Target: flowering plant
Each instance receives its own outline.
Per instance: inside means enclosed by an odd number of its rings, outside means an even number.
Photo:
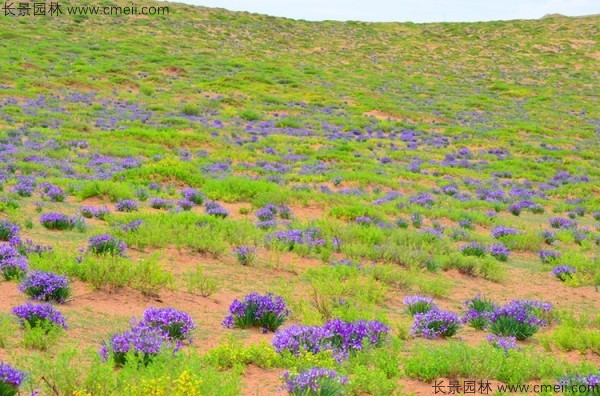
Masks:
[[[269,293],[265,295],[261,295],[253,293],[246,296],[243,301],[234,300],[229,309],[230,315],[225,318],[222,323],[224,327],[233,328],[246,328],[254,326],[260,326],[264,332],[269,331],[274,331],[282,325],[290,314],[290,312],[282,298]]]
[[[67,278],[51,273],[39,271],[31,271],[26,277],[19,286],[19,290],[36,300],[43,301],[51,301],[60,303],[64,303],[70,295],[69,283]]]
[[[540,258],[543,263],[550,263],[555,261],[559,259],[561,256],[560,252],[558,252],[550,250],[539,250],[538,253]]]
[[[497,226],[492,229],[492,236],[497,239],[503,237],[511,235],[516,235],[519,233],[518,232],[515,228],[502,226]]]
[[[21,256],[11,256],[13,257],[0,258],[0,272],[3,278],[8,281],[13,280],[21,280],[26,273],[28,269],[28,262],[26,258]]]
[[[537,301],[521,300],[513,300],[494,312],[490,319],[489,329],[493,334],[503,336],[514,336],[519,340],[523,340],[530,337],[537,332],[540,326],[546,326],[548,323],[539,316],[552,310],[552,304]]]
[[[15,236],[17,236],[20,230],[20,228],[16,225],[6,220],[0,220],[0,241],[8,241]]]
[[[5,396],[13,396],[17,395],[19,387],[27,375],[21,371],[16,369],[5,363],[0,361],[0,395]]]
[[[460,327],[461,322],[458,315],[452,312],[441,310],[437,308],[434,308],[423,314],[416,314],[414,317],[414,323],[411,329],[411,333],[415,336],[422,336],[429,339],[437,338],[441,336],[446,337],[454,336]]]
[[[139,202],[134,200],[120,200],[120,201],[116,203],[115,207],[117,211],[122,212],[130,212],[139,210]]]
[[[498,260],[501,261],[507,261],[509,256],[510,256],[511,252],[504,244],[500,243],[497,243],[490,245],[489,250],[490,254]]]
[[[487,341],[491,343],[494,347],[505,350],[504,351],[507,355],[509,350],[518,350],[520,349],[516,341],[517,341],[516,337],[512,336],[505,337],[493,335],[494,334],[488,334]]]
[[[52,212],[44,214],[40,217],[40,222],[45,228],[50,229],[60,230],[73,229],[76,223],[76,218],[70,218],[63,214],[59,213]]]
[[[427,297],[418,295],[412,296],[406,296],[403,301],[404,305],[406,305],[408,310],[411,315],[419,314],[423,314],[436,307],[436,306],[432,298]]]
[[[486,255],[487,248],[482,244],[475,242],[470,243],[470,244],[460,247],[460,250],[463,255],[469,256],[473,256],[482,257]]]
[[[560,280],[564,282],[568,279],[571,279],[576,272],[577,272],[576,269],[570,266],[566,265],[562,265],[554,268],[551,272],[554,276],[555,276]]]
[[[254,262],[256,258],[256,249],[252,247],[246,246],[239,246],[232,249],[232,251],[236,256],[239,263],[245,266],[250,264]]]
[[[230,213],[217,202],[215,201],[210,201],[205,204],[206,213],[213,216],[222,218],[226,218],[229,214]]]
[[[88,246],[88,251],[100,255],[104,254],[107,255],[120,256],[124,257],[126,250],[126,246],[125,242],[117,240],[117,239],[109,235],[104,234],[102,235],[94,236],[89,239]]]
[[[67,329],[66,321],[61,312],[54,308],[51,304],[45,303],[37,304],[31,303],[27,303],[11,309],[13,314],[18,317],[19,321],[22,325],[28,324],[30,328],[41,327],[45,327],[49,325],[62,327],[63,329]]]
[[[462,320],[463,323],[467,323],[475,329],[480,330],[486,327],[489,323],[494,312],[498,307],[496,304],[480,295],[478,295],[473,298],[464,302],[464,306],[468,309]]]
[[[289,394],[295,396],[338,396],[343,394],[344,390],[344,386],[347,382],[347,377],[338,375],[334,370],[323,368],[314,367],[296,374],[293,374],[285,370],[282,378],[285,382],[285,387]]]
[[[79,211],[82,216],[86,218],[92,218],[101,219],[101,220],[105,219],[108,214],[110,214],[110,210],[106,207],[102,207],[84,206],[85,207],[81,207]]]
[[[106,362],[111,355],[116,365],[121,366],[125,365],[128,359],[128,355],[132,355],[142,363],[140,364],[147,365],[153,361],[156,356],[172,347],[166,339],[161,331],[153,327],[136,326],[131,329],[121,333],[117,333],[112,336],[108,342],[104,342],[99,352]]]
[[[145,327],[157,329],[162,332],[167,339],[180,341],[185,340],[191,340],[191,333],[196,327],[192,317],[187,313],[170,308],[156,308],[150,307],[144,311],[142,320],[137,325],[141,327]]]

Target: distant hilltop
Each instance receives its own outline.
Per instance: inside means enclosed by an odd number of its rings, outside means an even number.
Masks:
[[[569,17],[559,13],[554,13],[550,14],[547,14],[541,17],[540,19],[560,18],[569,18]],[[577,16],[579,18],[593,17],[600,16],[600,14],[591,14],[587,15]]]

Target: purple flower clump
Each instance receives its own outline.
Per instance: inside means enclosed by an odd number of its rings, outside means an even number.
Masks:
[[[489,250],[490,254],[494,257],[500,261],[504,261],[508,260],[509,255],[510,256],[511,252],[504,244],[500,243],[496,243],[491,245],[490,244]]]
[[[142,364],[147,365],[159,354],[171,347],[171,345],[165,337],[162,331],[152,327],[136,326],[129,330],[119,333],[114,334],[108,342],[104,342],[99,352],[106,362],[111,355],[116,365],[123,366],[127,361],[127,357],[130,353],[140,360]]]
[[[459,316],[455,313],[434,308],[423,314],[416,314],[414,317],[414,323],[411,328],[411,332],[415,337],[420,336],[430,339],[434,339],[442,336],[445,337],[450,337],[454,335],[460,327],[461,323]]]
[[[515,228],[502,226],[497,226],[492,229],[492,236],[497,239],[503,237],[511,235],[518,235],[518,231]]]
[[[6,363],[0,361],[0,394],[8,396],[13,396],[18,393],[18,389],[21,384],[26,377],[26,373],[16,369]]]
[[[538,331],[539,327],[548,325],[548,322],[542,317],[552,309],[552,304],[538,301],[524,300],[513,300],[494,312],[490,320],[489,330],[494,334],[504,336],[514,336],[519,340],[523,340],[530,337]]]
[[[493,335],[494,334],[488,334],[487,341],[491,343],[494,347],[505,350],[504,351],[507,355],[509,350],[521,350],[517,344],[517,339],[513,336],[509,336],[505,337]]]
[[[69,282],[67,278],[56,274],[39,271],[36,270],[29,273],[19,286],[19,290],[23,292],[35,300],[44,301],[48,301],[60,303],[64,303],[70,294]]]
[[[425,296],[415,295],[411,296],[406,296],[403,301],[404,305],[406,305],[408,310],[412,315],[425,313],[432,309],[436,307],[433,299]]]
[[[425,207],[431,207],[434,203],[435,201],[431,195],[427,193],[422,193],[417,195],[416,195],[409,198],[410,203],[418,205]]]
[[[256,326],[260,327],[265,331],[274,331],[282,325],[290,314],[290,312],[282,298],[269,293],[262,295],[257,293],[253,293],[246,296],[242,301],[235,299],[229,308],[230,314],[223,320],[222,325],[228,328],[246,328]]]
[[[40,218],[40,222],[44,227],[48,229],[63,230],[75,228],[74,227],[76,223],[76,218],[72,218],[60,213],[53,212],[44,214]]]
[[[80,208],[79,212],[83,217],[88,218],[105,219],[108,214],[110,214],[110,210],[106,207],[101,207],[85,206]]]
[[[206,199],[205,195],[201,192],[193,188],[186,188],[181,191],[182,196],[186,199],[193,202],[197,205],[202,205]]]
[[[282,232],[277,232],[271,233],[266,236],[267,243],[278,242],[288,245],[289,250],[293,249],[294,245],[306,245],[311,248],[322,246],[325,246],[325,242],[320,235],[321,233],[319,229],[315,228],[310,228],[306,230],[292,229]]]
[[[66,320],[60,311],[54,308],[51,304],[45,303],[38,304],[34,303],[27,303],[11,309],[13,314],[18,317],[19,321],[22,325],[28,324],[31,328],[42,326],[53,325],[62,327],[63,329],[67,329]]]
[[[556,266],[551,272],[552,274],[553,275],[559,279],[564,282],[568,279],[571,279],[576,272],[577,272],[576,269],[570,266],[566,265]]]
[[[139,210],[139,203],[138,201],[126,199],[127,200],[120,200],[120,201],[116,203],[115,207],[117,211],[122,212],[130,212]]]
[[[278,353],[291,353],[297,356],[304,351],[316,354],[322,351],[331,350],[338,361],[347,359],[349,354],[362,349],[366,346],[373,347],[381,346],[389,333],[390,329],[381,322],[360,320],[353,322],[346,322],[339,319],[333,319],[321,327],[296,325],[276,332],[273,341],[273,345]]]
[[[549,219],[549,224],[550,224],[552,228],[562,229],[566,229],[573,228],[577,226],[577,224],[575,221],[562,218],[558,217],[553,218]]]
[[[42,197],[45,197],[54,202],[63,202],[66,196],[63,190],[59,187],[49,183],[42,183],[40,187],[41,187],[41,193]]]
[[[227,217],[230,213],[217,202],[215,201],[210,201],[205,204],[206,213],[213,216],[223,218]]]
[[[102,235],[94,236],[89,239],[88,246],[88,251],[99,255],[104,254],[116,256],[120,256],[124,257],[126,252],[126,246],[125,242],[118,240],[112,236],[104,234]]]
[[[157,329],[162,332],[167,339],[176,341],[191,340],[191,333],[196,327],[192,317],[187,313],[170,308],[156,308],[150,307],[144,311],[142,321],[137,324],[139,326]]]
[[[255,260],[256,256],[256,249],[252,247],[248,246],[239,246],[232,249],[232,251],[236,256],[239,263],[243,265],[249,265]]]
[[[173,204],[171,200],[166,199],[158,197],[157,197],[149,199],[149,203],[150,207],[156,209],[166,209],[170,208]]]
[[[338,375],[334,370],[323,368],[315,367],[301,372],[297,374],[293,374],[285,370],[282,377],[285,382],[285,388],[290,395],[297,396],[322,395],[339,395],[343,393],[343,388],[347,381],[347,377]]]
[[[189,211],[194,207],[197,205],[192,201],[186,198],[182,199],[177,201],[177,206],[183,210],[184,211]]]
[[[16,225],[7,220],[0,220],[0,241],[8,241],[12,238],[18,235],[20,228]]]
[[[557,260],[561,257],[561,253],[559,252],[554,251],[550,250],[540,250],[539,249],[538,254],[540,258],[543,263],[549,263],[553,262]]]
[[[26,257],[18,256],[12,256],[4,258],[0,256],[0,273],[5,280],[19,280],[25,275],[28,270],[28,262]]]

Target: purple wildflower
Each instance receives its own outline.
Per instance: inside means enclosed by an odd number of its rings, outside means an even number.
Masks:
[[[129,199],[125,200],[120,200],[120,201],[116,203],[115,207],[117,211],[122,212],[130,212],[139,210],[139,202],[134,200],[130,200]]]
[[[415,314],[414,319],[414,323],[411,329],[411,333],[415,336],[422,336],[429,339],[434,339],[441,336],[446,337],[454,336],[460,327],[461,323],[459,316],[455,313],[434,308],[423,314]]]
[[[67,329],[66,321],[61,312],[54,308],[51,304],[45,303],[38,304],[34,303],[26,303],[12,309],[12,313],[19,318],[20,323],[24,326],[26,322],[32,328],[41,326],[43,327],[47,325],[56,325],[62,327],[63,329]]]
[[[518,232],[515,228],[502,226],[497,226],[499,227],[494,227],[492,230],[492,236],[497,239],[500,238],[511,235],[518,235]]]
[[[491,245],[490,244],[489,250],[491,255],[500,261],[507,261],[509,256],[510,256],[511,252],[504,244],[500,243],[496,243]]]
[[[347,377],[341,376],[333,370],[322,368],[314,367],[296,374],[292,374],[285,370],[282,377],[285,382],[285,387],[289,395],[297,396],[318,395],[326,394],[329,395],[339,395],[343,394],[344,385],[347,383]]]
[[[577,272],[576,269],[570,266],[566,265],[562,265],[556,267],[551,271],[552,275],[556,276],[558,279],[564,282],[568,279],[571,279],[576,272]]]
[[[155,328],[162,332],[167,339],[172,340],[191,340],[191,333],[196,327],[192,317],[187,313],[170,308],[156,308],[150,307],[144,311],[142,321],[137,324],[137,326],[144,327]]]
[[[31,271],[26,277],[19,286],[19,290],[36,300],[43,301],[51,301],[60,303],[64,303],[70,294],[69,282],[67,278],[51,273],[39,271]]]
[[[105,234],[102,235],[94,236],[89,239],[88,246],[88,251],[100,255],[104,254],[116,256],[120,256],[124,257],[126,250],[126,246],[125,242],[120,241],[112,236]]]
[[[234,300],[229,309],[230,315],[223,320],[223,327],[231,327],[246,328],[254,326],[258,326],[267,330],[274,331],[282,325],[290,314],[290,312],[282,298],[269,293],[262,295],[253,293],[246,296],[243,301]]]

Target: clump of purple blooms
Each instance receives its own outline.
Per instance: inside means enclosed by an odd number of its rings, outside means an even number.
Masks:
[[[465,301],[463,304],[467,309],[467,311],[463,317],[462,322],[478,330],[482,330],[488,325],[495,310],[499,307],[490,300],[485,298],[479,294],[473,298]]]
[[[14,396],[18,394],[18,389],[26,377],[26,373],[16,369],[5,363],[0,361],[0,395],[5,396]]]
[[[205,195],[201,192],[193,188],[186,188],[181,191],[182,196],[186,199],[193,202],[197,205],[202,205],[206,199]]]
[[[34,178],[30,177],[22,177],[24,176],[18,178],[18,183],[13,187],[13,191],[22,197],[31,197],[35,188],[35,182]]]
[[[430,207],[432,207],[435,201],[433,197],[428,193],[422,193],[416,195],[409,198],[410,203],[429,208]]]
[[[128,223],[124,224],[118,223],[118,222],[114,224],[114,225],[119,227],[122,231],[127,232],[136,232],[143,223],[143,220],[133,220]]]
[[[495,348],[503,349],[505,354],[507,355],[509,350],[520,350],[520,347],[518,346],[516,337],[510,336],[505,337],[493,335],[492,333],[487,336],[487,341],[491,343]]]
[[[234,253],[239,263],[243,265],[250,265],[255,261],[256,257],[256,249],[252,247],[248,246],[239,246],[232,249],[232,253]]]
[[[120,256],[124,257],[126,250],[126,246],[125,242],[118,240],[112,236],[105,234],[91,237],[88,242],[88,251],[100,255],[107,255]]]
[[[56,202],[62,202],[65,200],[66,196],[64,192],[61,188],[50,183],[43,183],[40,185],[41,189],[41,196],[47,198],[51,201]]]
[[[412,315],[425,313],[436,307],[433,299],[425,296],[414,295],[412,296],[406,296],[403,301],[404,305],[406,305],[409,312]]]
[[[257,293],[253,293],[246,296],[242,301],[235,299],[229,308],[230,314],[223,320],[222,325],[227,328],[239,328],[260,327],[265,332],[270,331],[274,331],[282,325],[290,314],[290,312],[282,298],[269,293],[262,295]]]
[[[143,365],[147,365],[153,361],[155,357],[163,352],[173,347],[165,337],[162,331],[156,328],[141,326],[136,326],[131,329],[123,332],[114,334],[108,342],[104,342],[99,352],[106,362],[111,355],[116,365],[121,366],[125,365],[130,354],[137,359]]]
[[[507,261],[511,253],[511,252],[504,244],[500,243],[496,243],[491,245],[490,244],[489,250],[490,254],[498,260],[501,261]]]
[[[522,300],[513,300],[494,312],[490,320],[489,330],[495,335],[504,336],[514,336],[519,340],[523,340],[530,337],[538,331],[539,327],[548,325],[548,322],[542,317],[549,313],[552,308],[551,304],[538,301]]]
[[[434,308],[423,314],[416,314],[414,317],[414,323],[411,328],[411,332],[415,337],[420,336],[430,339],[434,339],[440,337],[450,337],[456,334],[461,324],[459,316],[455,313]]]
[[[583,392],[588,392],[587,395],[596,396],[600,393],[600,373],[595,374],[581,375],[567,376],[560,379],[558,384],[564,389],[568,389],[572,390],[577,389],[583,394]]]
[[[23,292],[35,300],[62,303],[64,303],[70,295],[70,290],[68,278],[55,274],[36,270],[28,273],[19,286],[19,290]]]
[[[550,245],[557,240],[557,237],[555,232],[550,230],[545,230],[542,232],[542,236],[545,242],[546,243]]]
[[[0,272],[3,278],[8,281],[13,280],[19,280],[24,277],[28,270],[28,263],[27,258],[19,255],[15,256],[7,257],[0,257]]]
[[[191,340],[191,333],[196,327],[192,317],[188,314],[182,311],[176,310],[172,308],[158,308],[150,307],[144,311],[142,320],[136,325],[140,327],[146,327],[156,329],[163,333],[164,337],[170,340],[175,341]]]
[[[54,308],[51,304],[45,303],[27,303],[13,308],[12,313],[18,318],[21,325],[25,326],[26,322],[30,328],[40,327],[57,326],[67,330],[66,320],[60,311]]]
[[[462,246],[459,248],[462,254],[468,256],[473,256],[482,257],[486,255],[487,250],[485,246],[481,244],[476,242],[472,242],[472,243]]]
[[[315,228],[310,228],[305,230],[295,229],[290,229],[286,231],[270,233],[266,237],[266,241],[269,243],[278,242],[287,245],[289,250],[292,250],[296,244],[301,245],[306,245],[310,248],[325,246],[325,242],[320,235],[321,233],[319,229]]]
[[[110,210],[105,206],[101,207],[86,206],[82,207],[81,207],[79,211],[82,216],[86,218],[94,218],[102,220],[104,220],[109,213],[110,215]]]
[[[368,226],[372,224],[373,224],[374,220],[371,218],[367,216],[358,216],[354,219],[356,223],[364,226]]]
[[[563,282],[567,280],[572,278],[575,273],[577,272],[576,269],[570,266],[566,265],[556,266],[551,272],[552,274],[553,275]]]
[[[131,212],[139,210],[139,202],[134,200],[126,199],[125,200],[121,200],[115,204],[115,207],[117,211],[122,212]]]
[[[52,212],[44,214],[40,217],[40,222],[44,227],[48,229],[59,230],[63,230],[72,229],[76,226],[77,218],[72,218],[60,213]]]
[[[0,220],[0,241],[10,241],[13,237],[17,236],[20,230],[20,228],[16,225],[7,220]]]
[[[558,217],[553,218],[549,219],[549,223],[552,228],[562,229],[566,229],[573,228],[577,226],[577,224],[575,221],[562,218]]]
[[[171,200],[166,199],[164,198],[157,197],[149,199],[149,203],[150,207],[156,209],[166,209],[171,208],[173,204]]]
[[[503,226],[497,226],[492,229],[492,236],[497,239],[500,238],[507,236],[514,235],[518,235],[518,232],[515,228]]]
[[[222,218],[226,218],[229,214],[229,212],[217,202],[215,201],[208,201],[205,205],[206,213],[213,216]]]
[[[185,198],[177,201],[177,206],[182,209],[181,210],[185,211],[189,211],[194,207],[197,205],[192,201]]]
[[[540,250],[539,249],[538,254],[540,258],[543,263],[550,263],[560,259],[562,253],[550,250]]]
[[[355,322],[345,322],[339,319],[333,319],[321,327],[317,326],[310,326],[296,325],[276,332],[272,342],[277,352],[281,354],[290,353],[297,356],[303,351],[315,354],[327,350],[331,350],[338,361],[347,359],[349,354],[367,347],[377,347],[382,345],[391,330],[381,322],[360,320]]]
[[[319,395],[335,396],[343,394],[344,386],[347,382],[347,377],[338,375],[334,370],[324,368],[314,367],[310,369],[303,371],[297,374],[293,374],[285,370],[282,377],[285,382],[285,388],[289,395],[298,396],[321,396]]]

